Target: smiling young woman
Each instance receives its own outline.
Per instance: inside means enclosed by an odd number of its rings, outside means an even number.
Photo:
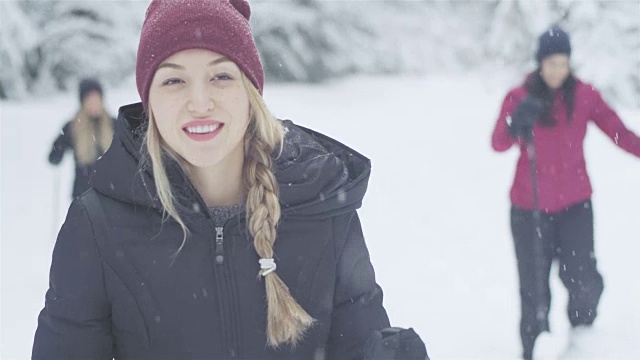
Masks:
[[[399,350],[398,359],[427,359],[424,344],[412,330],[383,331],[390,323],[382,303],[382,291],[376,282],[357,212],[366,191],[371,161],[347,146],[324,135],[272,116],[262,98],[264,74],[249,24],[250,8],[245,0],[153,0],[149,6],[140,39],[136,73],[141,103],[121,107],[113,146],[97,164],[94,188],[72,204],[53,251],[50,286],[34,340],[33,358],[98,359],[356,359],[386,357]],[[396,336],[403,346],[389,349],[384,336]]]

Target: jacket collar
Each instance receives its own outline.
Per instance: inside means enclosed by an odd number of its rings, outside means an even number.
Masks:
[[[273,154],[276,179],[279,185],[279,194],[283,217],[322,218],[330,217],[359,208],[367,188],[370,171],[370,161],[364,156],[343,144],[327,136],[285,120],[282,122],[285,129],[285,137],[281,153]],[[163,210],[157,193],[149,160],[142,148],[147,124],[141,103],[120,107],[114,140],[111,147],[97,163],[92,184],[99,192],[123,202],[153,208],[159,211]],[[206,207],[185,173],[176,162],[166,157],[167,173],[172,183],[178,211],[186,216],[201,212],[206,213]]]

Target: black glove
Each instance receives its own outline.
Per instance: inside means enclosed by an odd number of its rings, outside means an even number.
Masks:
[[[527,139],[530,139],[532,135],[532,130],[542,114],[544,110],[544,103],[538,98],[530,96],[526,96],[518,105],[511,117],[511,122],[509,125],[509,134],[514,138],[523,137]]]
[[[364,360],[429,360],[425,345],[412,328],[406,329],[396,327],[392,327],[376,331],[370,336],[365,345],[364,352]]]

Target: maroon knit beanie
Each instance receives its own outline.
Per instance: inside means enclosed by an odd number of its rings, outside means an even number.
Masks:
[[[137,54],[136,75],[137,86],[145,112],[148,108],[148,98],[150,85],[156,70],[161,63],[176,52],[194,48],[205,49],[220,53],[235,63],[242,70],[262,94],[264,75],[262,65],[251,31],[249,21],[251,10],[247,0],[153,0],[147,10],[143,25]]]

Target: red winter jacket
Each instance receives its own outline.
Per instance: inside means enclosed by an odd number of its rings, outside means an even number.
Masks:
[[[575,103],[572,121],[568,122],[566,108],[558,92],[554,100],[552,111],[557,123],[551,127],[543,127],[538,123],[534,129],[534,140],[538,180],[539,208],[544,212],[557,212],[591,197],[592,189],[584,160],[583,143],[587,128],[587,121],[592,120],[616,145],[640,158],[640,137],[628,130],[617,115],[605,102],[597,90],[589,84],[577,80],[574,99]],[[533,209],[533,199],[531,175],[526,148],[522,139],[515,140],[509,136],[506,118],[514,112],[518,104],[528,94],[524,84],[508,92],[503,102],[500,114],[492,135],[492,147],[497,151],[502,152],[508,150],[513,144],[518,144],[521,152],[517,165],[515,177],[510,194],[511,201],[514,206],[529,210]]]

